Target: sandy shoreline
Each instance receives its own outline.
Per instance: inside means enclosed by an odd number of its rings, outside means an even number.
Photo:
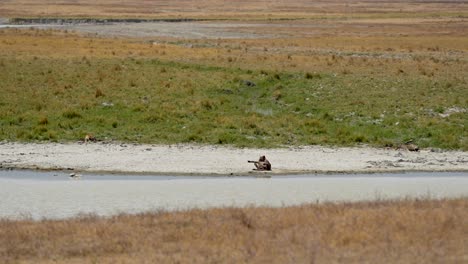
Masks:
[[[367,147],[337,148],[313,146],[278,149],[260,149],[240,148],[200,145],[159,145],[104,143],[85,144],[81,143],[22,143],[0,142],[0,169],[75,170],[73,171],[90,172],[138,173],[186,175],[244,175],[252,173],[253,166],[246,161],[256,159],[261,155],[266,155],[272,164],[274,170],[267,174],[322,173],[339,173],[411,171],[468,171],[468,152],[458,151],[445,151],[423,150],[416,152],[411,152],[406,150],[380,149]]]

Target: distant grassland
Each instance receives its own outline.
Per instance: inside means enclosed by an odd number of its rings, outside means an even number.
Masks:
[[[294,0],[290,1],[278,0],[238,0],[234,1],[214,0],[195,1],[191,0],[158,0],[148,1],[126,0],[102,0],[98,1],[84,0],[67,1],[63,0],[3,0],[0,12],[0,17],[28,16],[33,17],[125,17],[172,18],[176,17],[193,18],[244,19],[280,19],[326,17],[331,18],[344,15],[358,17],[384,16],[388,17],[427,16],[466,16],[467,11],[463,1],[429,1],[407,0],[395,2],[389,1],[370,0],[365,2],[352,0],[347,1],[333,0],[312,1],[306,0]]]
[[[468,256],[467,234],[468,230],[468,198],[449,200],[416,200],[313,204],[281,208],[233,208],[146,213],[137,215],[122,215],[106,218],[88,216],[65,220],[21,221],[0,220],[0,258],[7,263],[205,263],[465,263]]]
[[[283,54],[266,50],[242,54],[241,50],[232,50],[228,47],[188,48],[166,44],[156,45],[132,41],[88,38],[56,32],[5,30],[0,45],[0,140],[19,141],[51,140],[56,141],[80,140],[88,133],[94,134],[98,139],[167,144],[183,142],[265,147],[313,144],[341,145],[369,144],[375,146],[396,146],[412,138],[422,147],[432,147],[467,150],[468,96],[466,62],[459,59],[438,59],[425,53],[408,62],[392,59],[348,57],[337,53],[305,57],[301,59],[315,61],[314,72],[293,64],[295,54],[289,59]],[[292,61],[282,67],[271,67],[279,57]],[[260,52],[261,61],[254,62]],[[115,45],[115,49],[101,48]]]

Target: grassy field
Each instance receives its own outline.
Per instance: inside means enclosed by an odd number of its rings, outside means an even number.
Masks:
[[[335,18],[344,15],[358,17],[384,17],[429,16],[437,17],[449,14],[457,16],[467,14],[465,2],[461,1],[421,1],[411,0],[394,2],[384,1],[351,1],[329,0],[316,1],[300,0],[289,1],[279,0],[239,0],[235,1],[213,0],[198,1],[192,0],[167,0],[147,1],[123,0],[103,0],[99,1],[81,0],[70,1],[44,0],[39,1],[29,0],[3,0],[0,16],[12,17],[17,16],[42,17],[46,16],[65,17],[155,17],[159,18],[170,17],[237,19],[294,19],[321,17]]]
[[[156,43],[140,39],[121,39],[83,36],[70,32],[29,29],[5,29],[0,31],[0,92],[0,139],[12,141],[50,140],[57,141],[82,139],[88,132],[103,140],[116,140],[147,143],[175,143],[186,142],[265,147],[312,144],[341,145],[369,144],[376,146],[396,146],[412,138],[419,146],[468,150],[466,126],[468,98],[466,48],[467,38],[463,36],[426,36],[395,39],[389,36],[374,36],[363,38],[352,36],[288,40],[284,39],[264,40],[187,40],[163,39]]]
[[[422,147],[468,150],[468,57],[467,8],[460,2],[441,3],[412,1],[394,3],[346,1],[295,1],[286,5],[281,1],[168,1],[73,1],[3,1],[0,17],[92,17],[137,18],[222,18],[224,23],[236,23],[238,30],[247,37],[256,32],[270,36],[238,39],[208,38],[193,39],[164,37],[144,38],[117,38],[103,33],[87,35],[70,31],[1,29],[0,35],[0,140],[19,141],[51,140],[56,141],[80,140],[88,133],[94,134],[98,139],[167,144],[186,142],[261,147],[319,144],[326,145],[346,145],[367,144],[380,147],[395,146],[412,139]],[[216,28],[219,21],[203,22]]]
[[[0,258],[7,263],[140,263],[144,262],[183,263],[324,263],[461,263],[467,262],[468,242],[468,199],[449,200],[415,200],[364,202],[348,204],[315,204],[283,208],[234,208],[186,211],[173,213],[161,212],[100,218],[91,216],[67,220],[19,221],[0,220]]]

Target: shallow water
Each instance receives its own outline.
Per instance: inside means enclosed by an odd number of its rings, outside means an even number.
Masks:
[[[0,29],[9,28],[36,28],[43,29],[52,28],[56,27],[57,28],[62,26],[60,25],[56,25],[38,24],[20,25],[2,24],[0,24]]]
[[[156,210],[178,210],[192,208],[202,208],[232,206],[286,206],[321,201],[352,201],[414,197],[425,197],[429,196],[433,198],[468,197],[468,173],[422,173],[323,175],[276,176],[272,178],[238,177],[209,177],[153,176],[98,175],[86,174],[79,179],[71,179],[66,172],[0,171],[0,218],[13,218],[30,217],[34,219],[49,218],[57,219],[75,216],[81,213],[90,213],[105,216],[121,213],[135,213]]]
[[[260,38],[273,37],[270,34],[259,32],[254,33],[247,29],[256,27],[267,26],[263,24],[259,24],[211,23],[189,22],[144,22],[140,23],[119,23],[97,24],[92,23],[76,24],[28,24],[22,25],[0,24],[0,28],[30,28],[47,29],[52,28],[66,30],[75,30],[83,33],[96,34],[110,36],[133,37],[165,37],[188,38],[193,39],[210,38],[214,39],[219,38],[225,39],[238,38]],[[267,25],[270,27],[280,27],[285,25]]]

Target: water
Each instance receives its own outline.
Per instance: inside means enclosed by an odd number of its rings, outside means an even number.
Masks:
[[[95,34],[110,36],[135,37],[170,37],[195,39],[208,38],[221,38],[225,39],[236,38],[249,38],[270,37],[273,35],[262,32],[255,33],[246,31],[244,28],[251,28],[261,26],[263,24],[254,24],[214,23],[184,22],[172,23],[174,22],[145,22],[143,23],[120,23],[98,24],[92,23],[70,24],[26,24],[22,25],[6,24],[0,24],[0,29],[5,28],[23,28],[54,29],[78,31],[82,33]],[[271,27],[276,25],[267,25]]]
[[[0,29],[11,28],[34,28],[43,29],[52,28],[56,27],[57,28],[62,26],[60,25],[56,25],[38,24],[18,25],[2,24],[0,22]]]
[[[74,31],[96,35],[127,37],[170,37],[188,39],[200,39],[207,38],[212,39],[265,38],[269,38],[277,36],[289,37],[289,33],[284,31],[285,28],[309,29],[306,34],[312,34],[314,29],[334,28],[336,26],[311,24],[303,25],[305,24],[296,25],[289,23],[248,23],[244,22],[240,23],[225,22],[199,22],[195,21],[189,22],[148,22],[134,23],[130,22],[96,23],[91,22],[87,23],[65,23],[22,24],[20,25],[3,23],[0,20],[0,29],[5,28],[19,28],[54,29]]]
[[[90,213],[105,216],[121,213],[135,213],[156,210],[181,210],[191,208],[202,208],[232,206],[270,206],[277,207],[321,201],[353,201],[415,197],[447,198],[452,197],[468,197],[468,173],[414,173],[380,174],[322,175],[279,176],[271,178],[239,177],[208,177],[101,175],[84,174],[80,179],[71,179],[67,173],[55,172],[20,171],[0,171],[0,218],[18,219],[23,217],[59,219],[75,216],[81,213]]]

